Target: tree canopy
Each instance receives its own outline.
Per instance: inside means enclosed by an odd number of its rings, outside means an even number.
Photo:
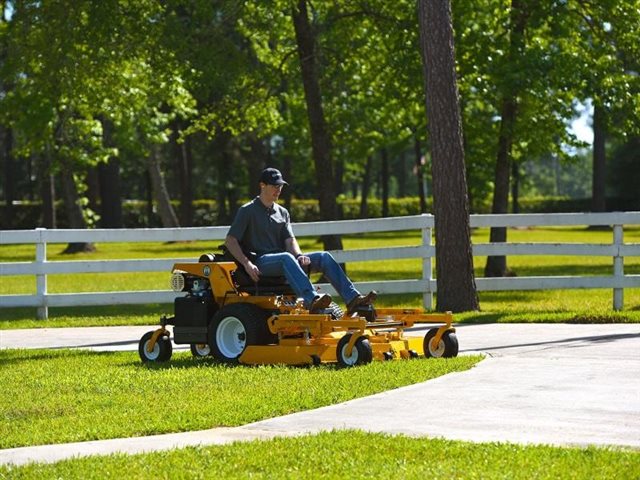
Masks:
[[[370,193],[368,182],[375,185],[374,195],[415,195],[424,185],[417,175],[428,172],[430,141],[427,132],[416,1],[348,0],[321,2],[282,0],[251,2],[228,0],[47,0],[1,1],[0,8],[0,155],[3,165],[0,195],[9,210],[15,200],[39,198],[46,182],[69,194],[67,215],[78,205],[85,225],[105,221],[115,202],[91,180],[97,175],[105,186],[119,178],[120,198],[153,199],[171,209],[171,199],[180,203],[180,224],[191,225],[194,198],[214,198],[218,204],[217,224],[228,222],[239,201],[254,194],[257,174],[265,165],[280,167],[293,182],[288,194],[296,198],[318,198],[330,178],[333,199]],[[456,62],[464,136],[464,157],[472,208],[493,198],[501,128],[510,132],[508,158],[515,168],[505,174],[508,182],[527,185],[534,170],[522,166],[551,159],[567,166],[583,157],[575,153],[583,146],[566,128],[584,103],[593,102],[601,111],[614,152],[626,152],[640,134],[639,0],[582,1],[462,0],[453,3]],[[305,7],[313,50],[316,80],[326,128],[331,176],[326,176],[314,161],[312,132],[294,18],[300,6]],[[505,98],[513,103],[513,123],[505,126]],[[339,209],[324,218],[341,216]]]

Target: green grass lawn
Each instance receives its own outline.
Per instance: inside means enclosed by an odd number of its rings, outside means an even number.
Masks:
[[[624,296],[625,308],[623,312],[612,312],[612,291],[607,289],[592,290],[568,290],[489,292],[480,292],[481,311],[459,315],[457,320],[468,322],[505,321],[518,322],[542,321],[553,322],[640,322],[640,289],[626,289]],[[150,305],[146,306],[115,306],[50,309],[50,320],[46,322],[34,321],[35,309],[0,309],[0,329],[66,326],[156,324],[160,315],[171,313],[171,305]],[[217,242],[186,242],[182,243],[98,244],[98,252],[87,254],[61,255],[65,245],[49,245],[48,258],[53,261],[62,260],[118,259],[129,258],[197,258],[202,252],[216,251]],[[48,276],[48,292],[54,293],[132,290],[159,290],[168,288],[169,271],[144,273],[54,275]],[[533,256],[513,256],[508,259],[508,266],[519,276],[568,275],[606,275],[612,273],[612,259],[607,257]],[[612,231],[589,230],[577,227],[567,228],[550,227],[531,229],[509,229],[508,238],[511,242],[570,242],[611,243]],[[384,280],[421,278],[421,262],[414,259],[391,261],[357,262],[348,265],[348,273],[354,281]],[[345,236],[343,242],[346,249],[420,244],[420,233],[416,231],[398,232]],[[35,293],[35,278],[28,276],[0,277],[0,295]],[[0,246],[0,262],[33,260],[35,248],[29,245]],[[377,303],[380,307],[422,306],[421,295],[389,295],[380,297]],[[625,243],[640,243],[640,227],[625,228]],[[640,274],[640,257],[625,259],[625,273]],[[304,251],[320,250],[321,244],[315,239],[304,238],[299,240]],[[476,229],[473,233],[473,243],[488,243],[489,229]],[[477,256],[474,260],[476,276],[481,278],[486,258]]]
[[[481,357],[464,357],[403,362],[376,362],[362,367],[341,370],[329,365],[315,368],[269,367],[230,367],[177,351],[169,364],[141,365],[136,352],[101,353],[71,350],[0,350],[0,448],[144,435],[239,425],[262,419],[331,404],[403,386],[472,367]],[[380,477],[417,478],[425,475],[440,478],[638,478],[640,452],[597,448],[578,449],[504,444],[478,444],[347,431],[338,431],[303,437],[202,448],[191,448],[144,455],[97,457],[15,468],[0,467],[0,478],[148,478],[152,475],[164,478],[308,478]],[[607,290],[520,292],[481,292],[482,311],[460,314],[455,318],[461,322],[589,322],[640,321],[640,289],[625,291],[625,312],[611,312],[612,292]],[[50,309],[50,321],[34,321],[34,309],[0,309],[0,329],[69,326],[156,324],[160,315],[171,313],[171,305],[144,305],[61,308]],[[167,289],[168,272],[135,274],[89,274],[49,277],[49,292]],[[164,244],[100,244],[96,253],[68,257],[60,254],[65,245],[49,245],[49,260],[194,257],[216,249],[203,242]],[[593,275],[611,273],[611,258],[525,256],[509,258],[509,267],[519,275]],[[353,280],[421,278],[420,263],[414,259],[389,262],[359,262],[347,266]],[[609,243],[612,232],[557,229],[509,230],[509,241],[583,242]],[[345,248],[373,248],[383,246],[420,244],[418,231],[344,237]],[[0,294],[35,293],[35,278],[0,276]],[[0,246],[0,262],[33,260],[33,246]],[[378,307],[421,306],[420,295],[390,295],[379,298]],[[625,272],[640,274],[640,257],[625,261]],[[625,231],[625,242],[640,243],[640,228]],[[474,231],[474,243],[488,242],[488,229]],[[303,251],[322,248],[316,241],[301,239]],[[485,258],[475,258],[476,275],[481,276]]]
[[[79,350],[0,350],[0,448],[82,441],[197,430],[223,426],[236,426],[289,413],[321,407],[423,381],[449,373],[468,369],[480,360],[481,356],[465,356],[449,359],[419,359],[414,361],[376,362],[357,368],[341,369],[329,364],[312,368],[277,366],[248,367],[219,364],[209,359],[193,359],[190,353],[177,352],[168,364],[142,365],[136,352],[117,352],[101,353]]]
[[[640,471],[640,452],[597,448],[557,448],[546,446],[522,446],[510,444],[477,444],[436,439],[420,439],[397,435],[373,434],[356,431],[335,431],[293,438],[278,438],[267,441],[255,441],[208,447],[179,449],[165,452],[130,456],[120,455],[75,459],[48,465],[32,465],[10,469],[0,466],[0,478],[25,479],[49,479],[72,478],[93,479],[114,478],[140,479],[155,478],[269,479],[278,478],[296,479],[387,478],[494,479],[552,480],[563,479],[636,480]]]

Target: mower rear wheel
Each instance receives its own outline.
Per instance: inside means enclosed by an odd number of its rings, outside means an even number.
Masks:
[[[229,363],[236,363],[248,345],[263,345],[276,342],[278,338],[268,330],[267,320],[270,316],[268,312],[252,304],[239,303],[225,306],[213,316],[209,329],[209,344],[213,356],[218,360]]]
[[[428,331],[424,338],[423,345],[425,356],[435,358],[447,358],[456,357],[458,354],[459,346],[456,334],[452,331],[445,331],[442,336],[440,341],[437,346],[433,344],[432,339],[436,336],[438,329],[434,328]]]
[[[139,342],[138,352],[142,362],[147,363],[168,361],[172,355],[172,346],[171,341],[167,335],[163,335],[159,336],[152,350],[153,351],[148,351],[148,346],[155,331],[150,331],[143,335],[143,336]]]
[[[346,354],[347,346],[353,334],[345,334],[340,340],[339,340],[336,351],[338,363],[341,367],[349,367],[357,365],[367,364],[371,362],[373,357],[372,352],[372,348],[369,341],[366,337],[362,336],[357,339],[353,347],[350,355]]]
[[[193,356],[193,357],[200,358],[206,357],[210,355],[211,355],[211,349],[209,345],[207,344],[191,344],[190,347],[191,352]]]

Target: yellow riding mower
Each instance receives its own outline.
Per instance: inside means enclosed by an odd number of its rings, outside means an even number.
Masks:
[[[174,291],[187,292],[186,296],[175,298],[173,317],[162,317],[160,328],[146,333],[139,342],[139,355],[143,362],[167,362],[172,354],[172,345],[167,325],[173,325],[173,342],[177,344],[189,344],[194,357],[212,356],[222,362],[249,364],[265,364],[316,365],[327,362],[336,362],[341,366],[351,366],[369,363],[373,360],[407,359],[421,357],[455,357],[458,353],[458,343],[451,313],[427,314],[418,309],[377,309],[367,305],[347,317],[339,306],[333,302],[326,310],[309,312],[296,296],[283,277],[263,277],[256,285],[248,276],[244,270],[226,256],[204,254],[197,263],[175,263],[172,270],[171,284]],[[406,337],[403,330],[419,323],[441,324],[428,330],[424,337]]]

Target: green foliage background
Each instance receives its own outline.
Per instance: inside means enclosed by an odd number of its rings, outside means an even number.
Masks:
[[[218,224],[228,221],[239,200],[253,196],[256,170],[270,164],[285,170],[293,186],[284,198],[314,198],[322,184],[322,172],[315,172],[311,161],[309,132],[289,0],[270,0],[262,2],[191,0],[19,1],[0,1],[0,156],[5,166],[0,174],[0,199],[36,201],[46,176],[72,171],[85,209],[101,210],[100,196],[91,179],[100,163],[118,161],[123,199],[146,200],[150,193],[145,173],[150,152],[156,152],[172,199],[184,204],[186,184],[193,199],[214,199],[224,207],[215,213]],[[509,55],[509,0],[465,1],[453,2],[459,89],[463,116],[467,177],[473,210],[480,213],[491,199],[501,103],[504,92],[518,91],[519,114],[514,133],[513,157],[521,177],[521,195],[588,197],[590,193],[589,153],[567,128],[585,104],[596,103],[605,109],[610,159],[609,196],[640,205],[637,184],[623,179],[638,166],[637,138],[640,133],[639,0],[519,2],[527,21],[519,55]],[[417,169],[430,176],[416,5],[414,1],[313,2],[310,19],[318,47],[318,77],[333,149],[333,165],[341,198],[362,198],[365,173],[371,176],[370,196],[380,199],[384,179],[380,176],[382,152],[390,157],[390,196],[407,197],[417,195]],[[179,166],[184,151],[189,151],[191,183],[185,184]],[[181,220],[184,226],[201,222],[198,216]],[[420,156],[426,156],[426,165],[416,168]],[[563,182],[576,188],[557,188]],[[5,218],[3,228],[14,220]],[[29,223],[38,227],[41,218]]]

